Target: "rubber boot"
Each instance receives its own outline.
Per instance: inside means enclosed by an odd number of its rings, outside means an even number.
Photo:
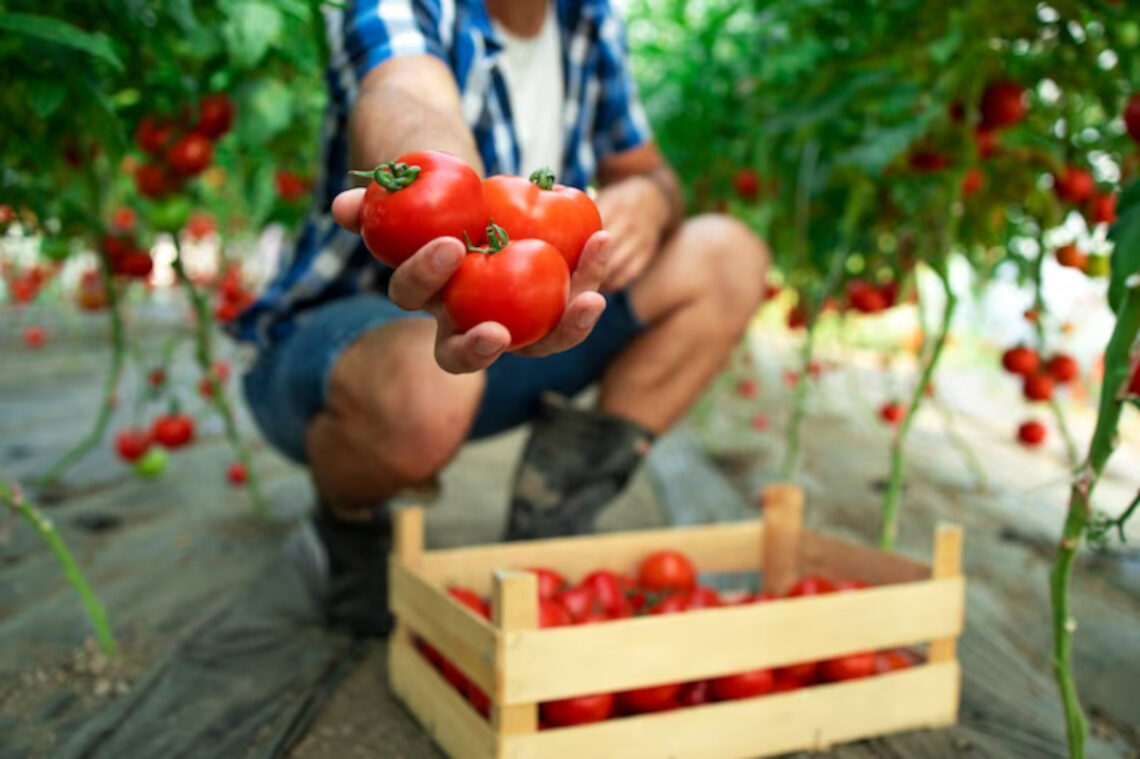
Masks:
[[[342,519],[322,504],[312,520],[327,559],[327,583],[323,604],[328,622],[334,626],[345,627],[361,635],[386,636],[393,626],[393,619],[388,607],[388,559],[392,544],[391,518],[386,506],[374,507],[370,521],[353,521]]]
[[[573,408],[566,400],[557,396],[546,396],[521,457],[515,476],[505,539],[510,541],[592,533],[597,515],[624,489],[650,447],[655,435],[636,424],[611,414]]]

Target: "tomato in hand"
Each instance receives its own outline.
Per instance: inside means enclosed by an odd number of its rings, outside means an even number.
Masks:
[[[570,276],[564,259],[554,247],[540,240],[526,239],[512,242],[500,228],[493,224],[489,228],[490,247],[470,251],[442,291],[443,307],[458,332],[466,332],[482,322],[497,322],[507,329],[512,338],[507,350],[514,351],[532,344],[546,336],[559,324],[569,296]]]
[[[142,458],[150,447],[152,441],[151,436],[146,430],[139,428],[128,428],[120,431],[116,434],[115,441],[116,450],[120,458],[128,462],[134,462]]]
[[[772,671],[768,669],[758,669],[753,671],[716,678],[712,680],[712,690],[716,699],[720,701],[734,700],[754,697],[772,692],[774,685],[774,677]]]
[[[547,167],[531,173],[529,181],[521,177],[502,175],[490,177],[483,182],[483,194],[490,220],[504,228],[511,239],[539,239],[550,244],[562,254],[570,271],[574,270],[589,237],[602,229],[602,221],[596,205],[585,193],[575,188],[555,184],[553,172]]]
[[[176,449],[184,446],[193,440],[195,429],[193,419],[187,415],[175,413],[160,417],[152,424],[151,435],[153,440],[168,449]]]
[[[565,587],[567,583],[563,575],[552,569],[539,567],[535,567],[527,570],[535,574],[537,578],[539,598],[547,600],[551,599]]]
[[[639,569],[639,582],[642,587],[651,591],[668,591],[687,592],[693,590],[696,586],[697,575],[695,566],[684,554],[670,549],[649,554],[642,562]]]
[[[479,178],[473,169],[457,157],[441,151],[422,151],[407,154],[392,162],[382,164],[371,172],[352,172],[373,180],[366,191],[360,213],[361,233],[367,248],[377,259],[391,267],[397,267],[430,241],[444,236],[477,242],[481,241],[489,219]]]
[[[166,162],[177,173],[184,176],[193,176],[199,174],[209,166],[213,158],[213,144],[207,137],[196,133],[191,133],[179,139],[165,153]]]
[[[820,680],[824,682],[836,682],[867,677],[875,674],[876,658],[874,652],[861,652],[823,661],[819,663],[817,672]]]
[[[619,703],[623,709],[637,714],[659,712],[676,708],[680,705],[678,699],[682,687],[681,683],[667,684],[636,689],[619,693],[617,697]]]
[[[569,698],[543,703],[540,707],[542,721],[552,726],[564,727],[594,723],[608,719],[614,713],[615,697],[610,693],[605,693]]]

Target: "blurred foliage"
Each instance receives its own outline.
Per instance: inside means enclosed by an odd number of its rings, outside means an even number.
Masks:
[[[143,116],[195,119],[200,98],[211,93],[226,92],[237,106],[236,128],[217,143],[212,168],[185,190],[197,206],[213,212],[223,230],[257,230],[271,218],[296,223],[305,203],[279,199],[273,178],[278,168],[304,174],[315,165],[316,139],[325,98],[322,74],[327,54],[319,0],[15,0],[0,5],[0,63],[6,71],[6,85],[0,93],[0,144],[4,144],[5,164],[0,190],[0,204],[31,210],[37,220],[53,220],[45,231],[67,237],[99,235],[111,208],[128,203],[145,211],[149,204],[135,193],[131,173],[142,159],[132,137]]]
[[[839,252],[846,277],[899,281],[921,260],[937,268],[952,251],[964,254],[984,278],[1001,262],[1013,260],[1025,278],[1031,275],[1035,259],[1012,253],[1008,242],[1019,235],[1037,239],[1070,210],[1059,202],[1047,177],[1067,164],[1092,168],[1104,192],[1137,170],[1136,145],[1125,135],[1120,117],[1128,96],[1140,86],[1140,19],[1129,3],[1089,2],[1027,3],[1022,0],[975,0],[959,3],[931,3],[920,0],[785,1],[683,0],[634,0],[629,29],[643,96],[661,146],[687,181],[690,204],[697,209],[730,208],[768,238],[787,283],[820,299],[842,282],[826,280]],[[993,157],[981,157],[973,134],[985,85],[1000,80],[1016,81],[1027,89],[1028,113],[1022,122],[998,132]],[[982,188],[964,199],[961,189],[967,170],[982,171]],[[742,171],[754,172],[759,187],[753,199],[737,187]],[[917,170],[922,154],[940,156],[947,165],[939,170]]]

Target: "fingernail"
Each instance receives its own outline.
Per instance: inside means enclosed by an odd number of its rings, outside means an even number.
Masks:
[[[491,356],[499,350],[500,346],[494,342],[484,338],[477,338],[475,342],[475,350],[478,355],[485,357]]]
[[[578,315],[575,322],[578,328],[583,329],[590,328],[596,321],[599,315],[591,311],[586,311]]]
[[[455,258],[453,246],[447,244],[439,243],[432,254],[432,262],[434,267],[439,270],[444,271],[453,267]]]

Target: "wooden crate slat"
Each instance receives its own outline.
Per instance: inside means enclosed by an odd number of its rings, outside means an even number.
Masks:
[[[774,755],[802,749],[820,749],[839,743],[904,730],[953,724],[957,710],[959,673],[957,662],[952,661],[834,685],[818,686],[794,692],[644,716],[613,720],[589,726],[547,731],[503,739],[500,755],[506,759],[653,759],[737,759]]]
[[[873,588],[866,590],[669,615],[653,616],[589,625],[504,634],[505,672],[503,690],[505,703],[524,703],[680,681],[694,680],[753,669],[827,658],[856,651],[875,650],[960,634],[965,600],[962,577]]]
[[[931,577],[931,570],[929,566],[896,553],[888,553],[809,530],[802,534],[802,575],[817,574],[833,579],[860,579],[875,585],[921,581]]]
[[[496,737],[488,724],[436,671],[402,636],[394,636],[389,645],[389,677],[393,690],[401,700],[415,715],[423,728],[452,759],[492,759],[495,755]]]
[[[464,585],[484,595],[490,594],[492,584],[491,573],[495,570],[553,566],[573,581],[595,569],[605,568],[628,573],[634,572],[645,555],[655,550],[672,548],[685,552],[703,572],[735,572],[759,569],[761,557],[762,524],[758,519],[744,522],[554,539],[432,551],[424,554],[421,561],[421,575],[433,583]]]
[[[414,573],[394,562],[390,565],[390,605],[401,624],[425,639],[472,681],[489,694],[496,690],[495,661],[498,634],[494,628],[446,595],[444,590],[425,581]]]

